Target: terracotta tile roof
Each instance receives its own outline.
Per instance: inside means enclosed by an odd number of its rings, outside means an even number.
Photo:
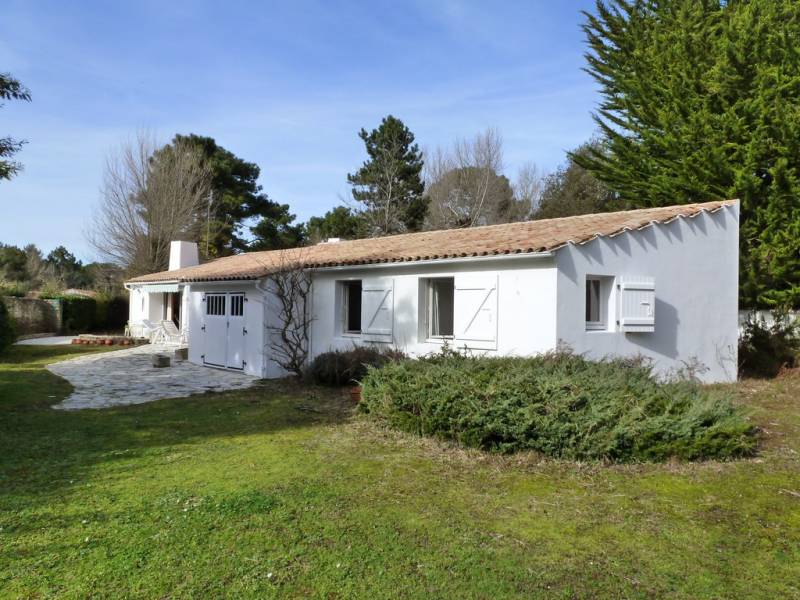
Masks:
[[[308,268],[385,263],[554,251],[568,243],[583,244],[599,236],[613,236],[629,230],[637,230],[655,223],[666,223],[678,217],[692,217],[704,211],[714,212],[737,201],[732,200],[587,215],[451,230],[442,230],[322,244],[291,250],[252,252],[216,259],[201,265],[136,277],[128,283],[175,281],[184,282],[257,279],[292,265]]]

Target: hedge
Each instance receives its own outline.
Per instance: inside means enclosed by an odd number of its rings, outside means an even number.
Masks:
[[[648,366],[633,361],[615,360],[592,362],[571,354],[555,353],[533,358],[486,358],[446,356],[389,363],[379,369],[370,369],[362,383],[361,410],[397,429],[454,440],[463,445],[501,453],[532,450],[554,458],[575,460],[640,461],[663,461],[674,457],[687,460],[732,458],[753,455],[757,446],[757,432],[724,391],[708,389],[691,382],[659,383]]]
[[[48,298],[59,300],[62,308],[62,332],[69,335],[94,331],[110,332],[122,330],[128,319],[128,299],[123,297],[108,297],[100,296],[96,298],[81,296],[51,296]]]
[[[16,335],[13,320],[2,297],[0,297],[0,354],[16,341]]]

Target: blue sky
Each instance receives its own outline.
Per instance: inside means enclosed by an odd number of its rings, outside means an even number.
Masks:
[[[139,129],[151,129],[164,142],[177,132],[213,136],[219,144],[261,167],[261,183],[271,198],[289,204],[301,220],[323,213],[349,194],[345,176],[364,161],[364,148],[356,133],[361,127],[372,128],[388,113],[405,120],[422,147],[432,148],[495,126],[504,136],[508,175],[529,160],[548,172],[564,161],[564,152],[589,138],[595,130],[590,114],[598,99],[594,84],[582,70],[584,49],[580,9],[591,9],[591,1],[463,2],[184,2],[178,1],[80,2],[4,0],[0,24],[0,71],[12,73],[32,90],[32,103],[9,102],[0,111],[0,134],[29,140],[19,157],[26,169],[12,181],[0,183],[0,242],[22,245],[32,241],[46,251],[63,243],[85,261],[96,257],[84,238],[99,196],[105,157]]]

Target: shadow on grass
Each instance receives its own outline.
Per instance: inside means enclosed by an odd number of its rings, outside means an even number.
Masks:
[[[0,358],[0,501],[7,496],[14,497],[14,504],[24,497],[25,502],[48,501],[64,486],[92,467],[102,462],[128,460],[160,448],[168,449],[206,439],[270,433],[344,422],[353,412],[353,406],[340,391],[299,385],[289,381],[262,382],[247,390],[203,394],[181,399],[163,400],[141,405],[98,410],[61,411],[50,408],[69,394],[72,388],[68,382],[44,369],[44,365],[85,351],[68,347],[16,347],[12,355]]]

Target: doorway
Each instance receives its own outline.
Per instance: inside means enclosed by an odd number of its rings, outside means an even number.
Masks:
[[[244,310],[246,300],[244,292],[221,292],[217,293],[205,293],[204,298],[204,316],[202,329],[204,354],[202,356],[204,364],[212,366],[239,370],[243,370],[246,364],[245,359],[245,337],[247,333]]]

